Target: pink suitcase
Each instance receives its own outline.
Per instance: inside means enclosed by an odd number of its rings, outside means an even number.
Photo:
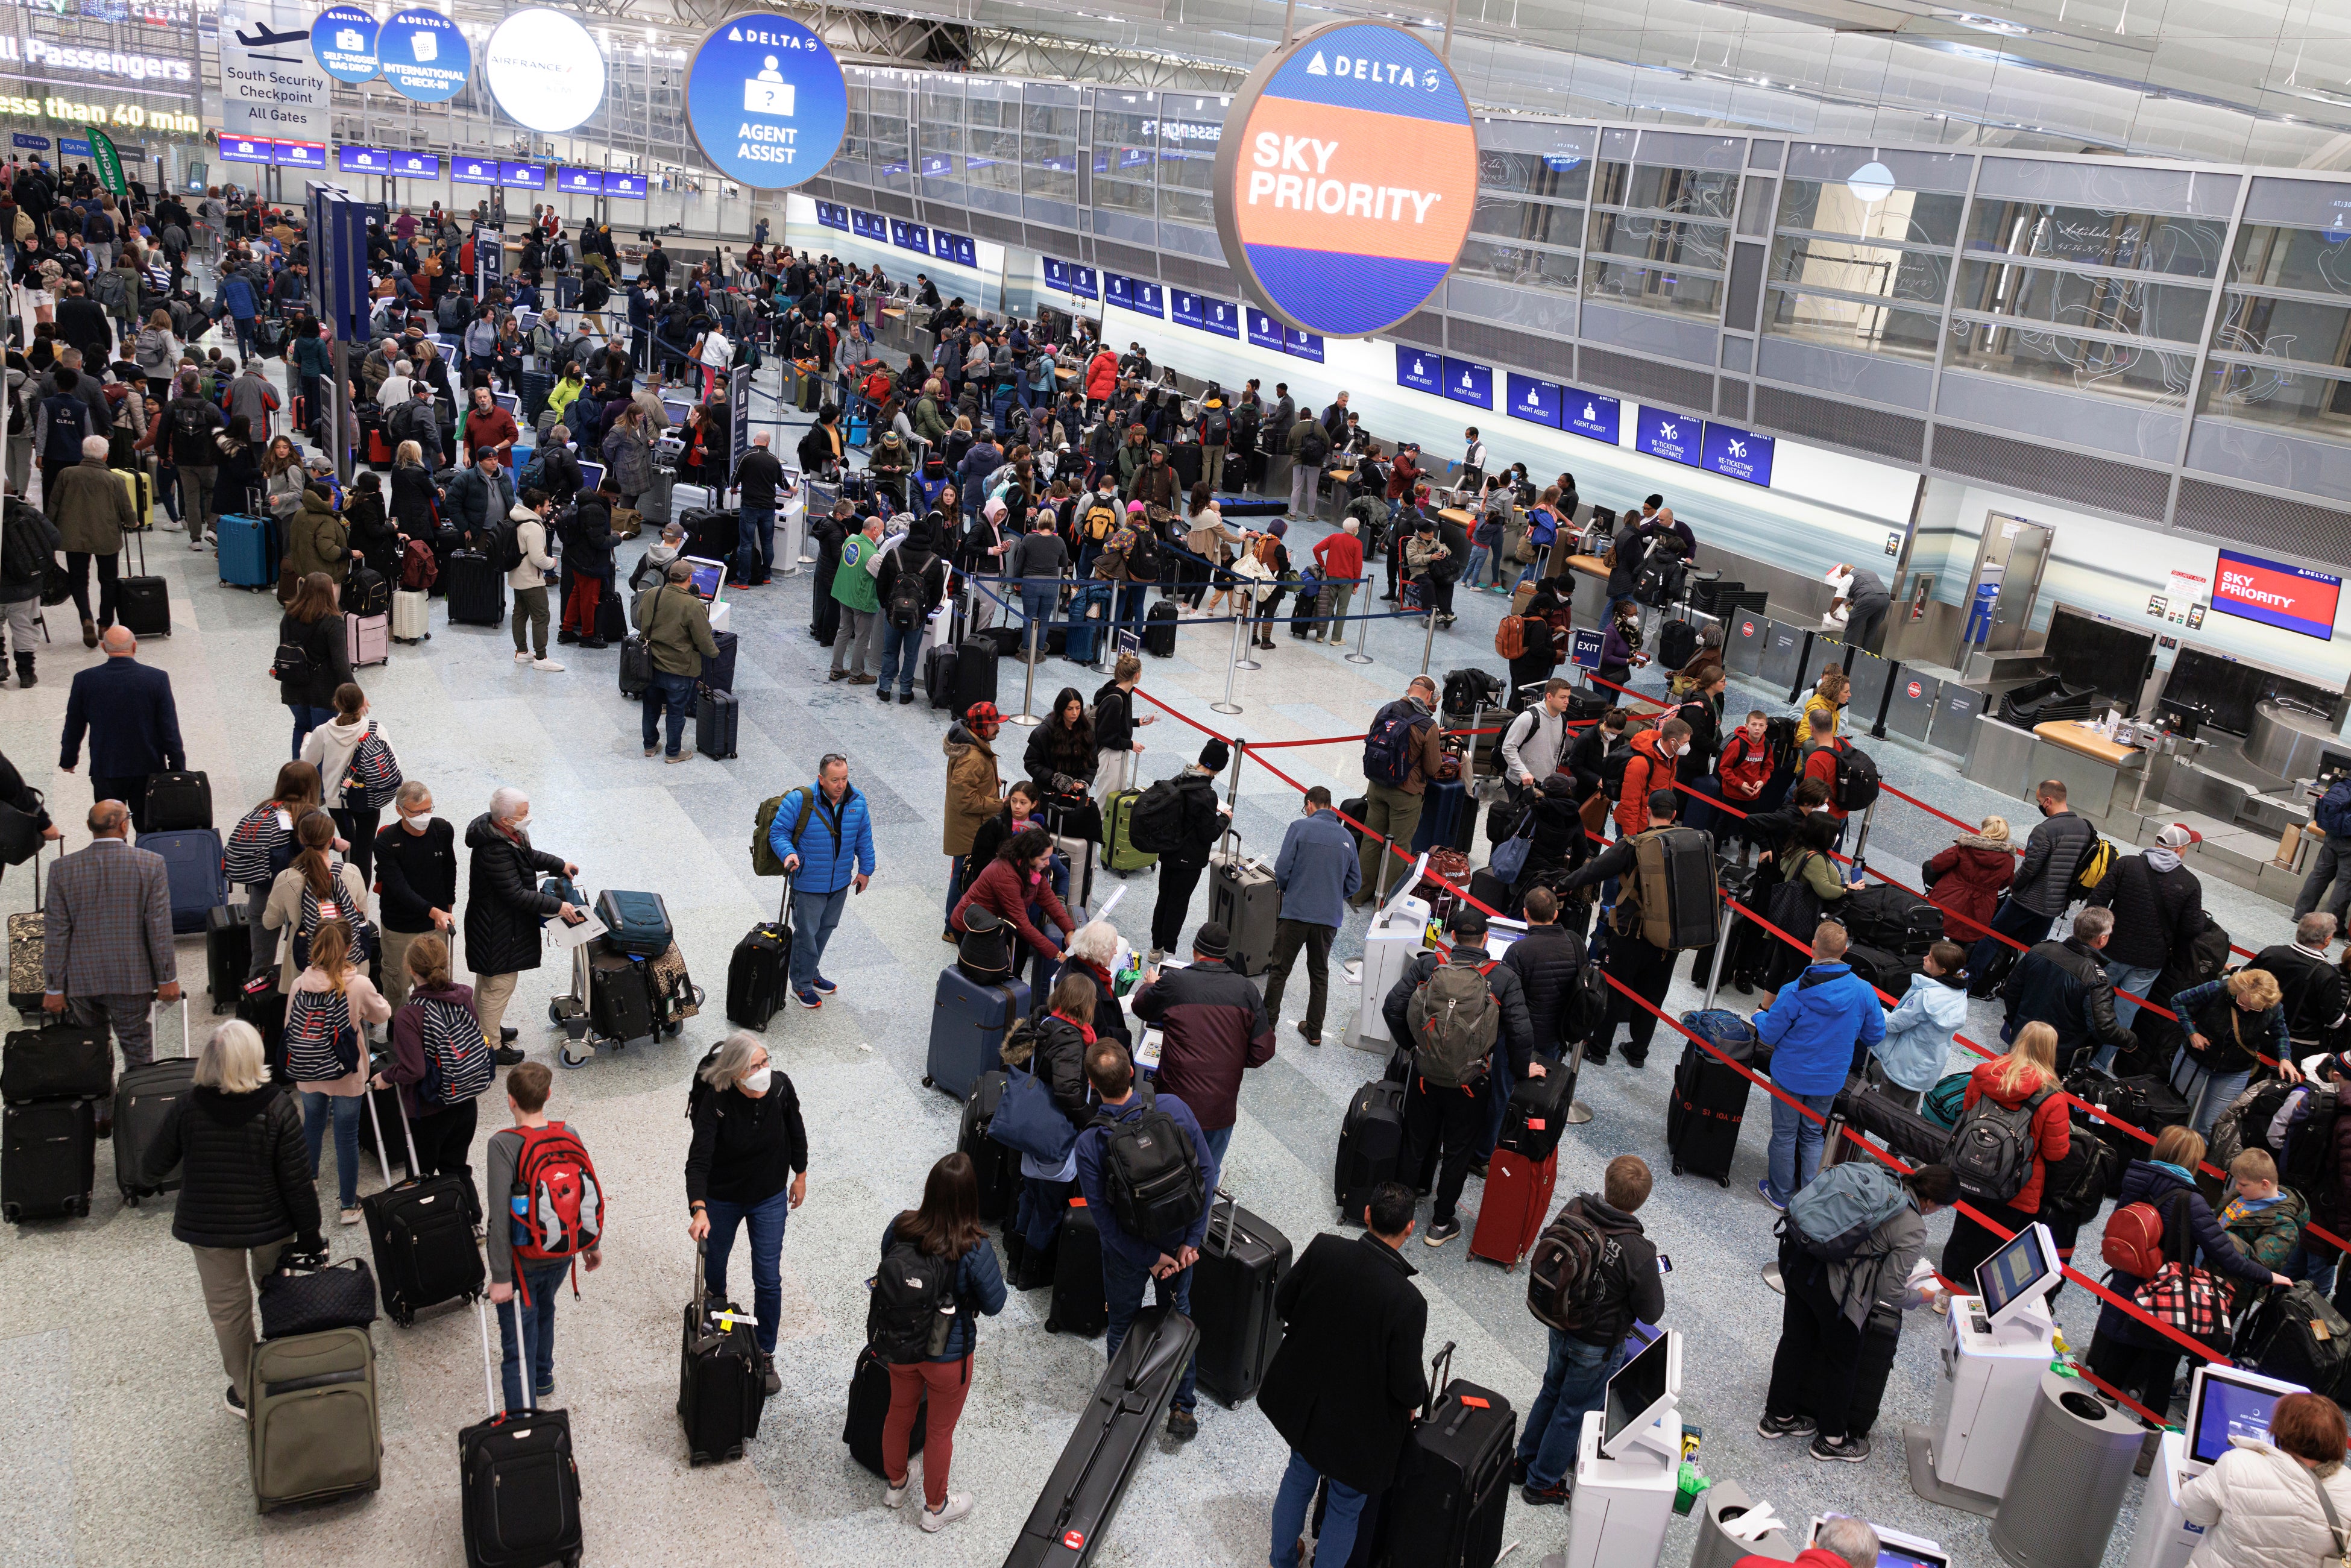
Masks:
[[[388,663],[390,641],[388,614],[367,617],[346,615],[349,662],[354,669],[369,664]]]

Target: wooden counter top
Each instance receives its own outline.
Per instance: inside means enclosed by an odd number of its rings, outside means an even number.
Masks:
[[[1604,579],[1609,576],[1609,569],[1602,559],[1587,555],[1579,554],[1568,556],[1566,565],[1571,569],[1588,575]]]
[[[2141,755],[2140,749],[2108,740],[2074,721],[2049,721],[2036,725],[2032,732],[2038,739],[2104,762],[2119,769]]]
[[[1467,529],[1473,529],[1477,521],[1469,511],[1457,507],[1440,509],[1438,516],[1443,520],[1454,523]]]

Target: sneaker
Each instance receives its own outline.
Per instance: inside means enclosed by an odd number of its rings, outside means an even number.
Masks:
[[[695,755],[694,748],[688,747],[673,756],[666,757],[664,760],[669,764],[677,764],[692,760]]]
[[[643,754],[647,759],[658,756],[660,748],[656,746],[645,747]]]
[[[359,1225],[363,1217],[362,1210],[357,1207],[343,1207],[340,1212],[340,1224],[348,1227]]]
[[[1570,1502],[1572,1494],[1568,1482],[1564,1479],[1549,1488],[1538,1489],[1531,1485],[1521,1485],[1520,1495],[1522,1501],[1531,1506],[1564,1506]]]
[[[811,1009],[820,1008],[822,1004],[821,998],[810,988],[796,988],[793,991],[794,999],[801,1006]]]
[[[913,1478],[911,1467],[904,1479],[894,1485],[886,1484],[882,1500],[884,1507],[895,1510],[903,1506],[910,1495]]]
[[[566,667],[563,664],[541,655],[531,660],[531,668],[542,673],[562,673]]]
[[[836,992],[838,985],[820,975],[813,975],[810,981],[810,988],[820,994],[830,996]]]
[[[1442,1246],[1459,1236],[1461,1228],[1458,1220],[1433,1223],[1424,1235],[1424,1244],[1432,1248]]]
[[[768,1365],[763,1376],[764,1391],[768,1397],[773,1397],[780,1394],[782,1386],[780,1375],[770,1362]]]
[[[555,1389],[552,1378],[536,1387],[534,1391],[534,1403],[542,1402],[553,1396]]]
[[[233,1384],[225,1386],[222,1398],[223,1406],[229,1414],[241,1419],[248,1418],[248,1410],[236,1386]]]
[[[1148,951],[1147,967],[1157,967],[1164,960],[1164,950],[1155,947]]]
[[[1303,1020],[1299,1020],[1293,1026],[1300,1036],[1310,1045],[1319,1047],[1322,1042],[1319,1037],[1309,1032]]]
[[[525,650],[517,649],[514,655],[515,662],[519,664],[528,664],[532,656]]]
[[[1872,1451],[1868,1438],[1848,1435],[1841,1439],[1832,1440],[1822,1435],[1814,1437],[1809,1447],[1810,1455],[1816,1460],[1858,1463],[1866,1459]]]
[[[1514,1456],[1510,1467],[1510,1479],[1512,1486],[1522,1486],[1526,1484],[1529,1469],[1529,1461]]]
[[[914,700],[914,695],[910,691],[899,693],[898,701],[901,706],[912,706]],[[884,692],[876,692],[884,703],[888,701],[888,694]]]
[[[970,1494],[950,1493],[942,1508],[935,1510],[925,1507],[920,1517],[920,1527],[926,1532],[935,1532],[968,1515],[973,1508],[973,1500]]]
[[[205,549],[205,543],[202,538],[189,540],[188,548],[191,551],[201,552]]]
[[[1767,1410],[1758,1422],[1757,1429],[1758,1435],[1769,1441],[1790,1436],[1805,1437],[1817,1432],[1816,1422],[1807,1415],[1775,1416]]]
[[[1171,1409],[1166,1429],[1167,1435],[1180,1442],[1188,1442],[1197,1436],[1198,1423],[1195,1410],[1178,1406]]]
[[[494,1061],[499,1066],[516,1066],[525,1060],[524,1054],[520,1050],[509,1046],[502,1045],[493,1050]]]
[[[1771,1189],[1768,1178],[1758,1181],[1756,1189],[1765,1203],[1776,1211],[1782,1213],[1786,1212],[1787,1206],[1785,1202],[1775,1197]]]

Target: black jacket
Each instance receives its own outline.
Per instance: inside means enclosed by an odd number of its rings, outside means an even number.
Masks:
[[[298,647],[304,654],[308,672],[306,679],[279,679],[281,702],[288,706],[304,705],[321,709],[332,708],[336,688],[352,680],[345,621],[340,612],[330,612],[306,624],[288,612],[280,617],[279,645]]]
[[[538,968],[541,961],[543,919],[558,913],[560,901],[538,890],[539,874],[562,874],[565,863],[562,858],[534,850],[526,841],[517,842],[497,828],[486,811],[470,821],[464,837],[470,857],[462,951],[469,970],[477,975],[496,975]]]
[[[413,834],[397,819],[376,834],[374,865],[380,899],[379,916],[384,930],[410,935],[433,931],[431,909],[456,910],[456,864],[454,826],[443,819],[433,818],[423,834]]]
[[[1544,1056],[1564,1056],[1567,1045],[1567,1017],[1579,971],[1585,958],[1583,938],[1555,923],[1530,925],[1527,935],[1507,951],[1502,963],[1519,981],[1528,1018],[1531,1050]]]
[[[1275,1307],[1285,1326],[1283,1339],[1257,1396],[1259,1408],[1280,1435],[1320,1472],[1349,1487],[1377,1494],[1393,1481],[1416,1409],[1427,1400],[1428,1387],[1422,1359],[1427,1312],[1426,1300],[1411,1281],[1416,1271],[1396,1250],[1367,1233],[1350,1238],[1326,1232],[1316,1237],[1277,1288]]]
[[[1095,692],[1093,701],[1096,747],[1098,750],[1127,750],[1133,746],[1134,727],[1134,697],[1113,680]]]
[[[144,1154],[145,1177],[151,1184],[179,1163],[183,1184],[175,1207],[172,1231],[177,1239],[195,1247],[253,1248],[294,1236],[307,1251],[319,1249],[320,1212],[298,1112],[292,1097],[267,1087],[240,1095],[198,1086],[172,1107]]]
[[[1080,1131],[1091,1124],[1092,1114],[1083,1062],[1087,1043],[1077,1025],[1048,1013],[1038,1020],[1036,1047],[1029,1067],[1044,1080],[1058,1107]]]
[[[2327,1030],[2346,1009],[2346,986],[2341,967],[2287,943],[2266,947],[2253,957],[2248,967],[2270,972],[2279,984],[2290,1036],[2298,1042],[2314,1045],[2324,1040]]]
[[[734,1085],[715,1092],[698,1083],[692,1115],[693,1132],[684,1170],[687,1202],[714,1200],[749,1205],[764,1202],[789,1186],[795,1173],[805,1172],[809,1161],[807,1137],[796,1090],[788,1075],[777,1068],[765,1095],[751,1097]]]
[[[2067,810],[2051,814],[2032,830],[2008,897],[2028,911],[2053,916],[2063,914],[2068,904],[2068,886],[2084,853],[2090,849],[2096,836],[2095,829],[2077,814]]]
[[[2199,880],[2183,865],[2163,872],[2153,870],[2143,852],[2121,859],[2087,901],[2090,905],[2111,908],[2116,922],[2104,954],[2106,961],[2162,969],[2178,955],[2184,957],[2189,940],[2200,930],[2203,909]]]
[[[2057,1061],[2061,1072],[2068,1069],[2074,1053],[2110,1043],[2126,1051],[2136,1047],[2136,1036],[2115,1018],[2115,988],[2107,977],[2101,954],[2076,936],[2038,943],[2019,959],[2002,988],[2010,1035],[2029,1021],[2049,1022],[2058,1034]]]
[[[598,492],[580,497],[570,517],[560,528],[564,567],[570,572],[610,581],[613,571],[616,539],[611,529],[611,508]]]
[[[783,479],[783,469],[779,459],[765,447],[754,445],[744,456],[736,472],[736,482],[740,488],[742,507],[751,508],[773,508],[777,504],[777,491]]]
[[[1529,1009],[1518,972],[1503,960],[1485,960],[1494,964],[1485,978],[1501,1012],[1496,1045],[1506,1051],[1514,1078],[1526,1078],[1534,1038]],[[1414,1037],[1406,1020],[1411,996],[1434,975],[1439,962],[1437,954],[1426,951],[1414,959],[1383,1000],[1383,1015],[1394,1040],[1406,1042]],[[1457,945],[1453,953],[1466,960],[1474,950]]]
[[[1084,732],[1073,731],[1061,722],[1057,701],[1055,713],[1031,728],[1022,763],[1031,780],[1050,794],[1067,794],[1080,785],[1091,785],[1097,771],[1096,745],[1090,726]]]
[[[1567,1331],[1573,1338],[1593,1345],[1613,1347],[1625,1338],[1635,1320],[1655,1324],[1662,1317],[1666,1303],[1656,1249],[1635,1217],[1611,1207],[1596,1194],[1583,1193],[1571,1202],[1606,1236],[1607,1242],[1594,1273],[1593,1293],[1583,1328]]]
[[[391,476],[391,500],[392,516],[402,534],[431,538],[436,529],[433,520],[436,497],[432,468],[426,465],[437,455],[437,447],[425,462],[397,466]]]

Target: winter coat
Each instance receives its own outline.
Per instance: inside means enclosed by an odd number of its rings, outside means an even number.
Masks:
[[[1828,1094],[1843,1088],[1850,1072],[1856,1044],[1875,1048],[1884,1036],[1886,1019],[1873,988],[1842,962],[1811,964],[1802,977],[1785,985],[1757,1025],[1762,1040],[1772,1047],[1771,1077],[1778,1087],[1799,1095]]]
[[[611,506],[599,491],[581,498],[558,528],[566,569],[574,575],[592,577],[608,583],[613,575],[615,538],[611,529]]]
[[[1913,975],[1907,993],[1886,1019],[1884,1038],[1873,1050],[1890,1081],[1902,1089],[1918,1092],[1932,1088],[1941,1076],[1954,1032],[1967,1022],[1967,994],[1957,975],[1938,978],[1921,973]]]
[[[321,571],[340,586],[349,573],[349,528],[328,498],[315,489],[304,489],[299,510],[287,522],[285,569],[301,576]]]
[[[1107,401],[1116,390],[1117,379],[1116,357],[1105,349],[1096,354],[1089,363],[1085,376],[1085,396],[1092,401]]]
[[[770,848],[778,858],[797,854],[801,862],[793,878],[794,891],[828,895],[849,885],[857,872],[871,877],[875,869],[875,853],[867,800],[853,785],[847,786],[838,806],[816,784],[799,786],[784,793],[772,821],[769,837]],[[795,841],[792,832],[804,802],[811,802],[806,828]]]
[[[2227,1235],[2202,1193],[2174,1168],[2147,1159],[2134,1160],[2125,1170],[2113,1213],[2141,1200],[2154,1204],[2159,1213],[2167,1213],[2171,1193],[2184,1193],[2194,1249],[2202,1266],[2232,1280],[2266,1286],[2272,1272],[2247,1257]],[[2097,1336],[2134,1347],[2171,1349],[2176,1343],[2109,1301],[2102,1306],[2095,1330]],[[2145,1280],[2118,1269],[2111,1271],[2104,1282],[2114,1294],[2129,1301]]]
[[[2116,1021],[2115,990],[2099,953],[2075,936],[2037,944],[2019,958],[2003,986],[2008,1035],[2030,1021],[2048,1022],[2058,1032],[2057,1061],[2062,1071],[2078,1051],[2110,1044],[2123,1050],[2134,1050],[2137,1042],[2132,1031]]]
[[[2064,1161],[2070,1145],[2069,1103],[2059,1082],[2045,1078],[2036,1070],[2023,1078],[2016,1089],[2004,1091],[1999,1085],[2006,1066],[2002,1061],[1980,1061],[1970,1071],[1964,1096],[1964,1106],[1970,1107],[1986,1095],[2009,1110],[2018,1109],[2043,1086],[2053,1091],[2033,1114],[2032,1128],[2032,1156],[2028,1178],[2007,1206],[2022,1214],[2038,1214],[2048,1164]]]
[[[1716,774],[1721,787],[1723,800],[1739,809],[1751,812],[1772,772],[1772,762],[1768,741],[1757,741],[1743,727],[1735,731],[1724,746],[1717,764]]]
[[[2231,1448],[2210,1469],[2187,1480],[2181,1493],[2185,1517],[2206,1531],[2189,1560],[2187,1568],[2312,1568],[2335,1552],[2335,1539],[2317,1494],[2323,1485],[2338,1519],[2351,1525],[2351,1471],[2340,1468],[2322,1480],[2294,1458],[2263,1442],[2236,1438]]]
[[[1988,840],[1978,834],[1966,834],[1930,859],[1924,867],[1928,901],[1946,912],[1944,928],[1946,937],[1965,946],[1986,934],[2002,893],[2014,880],[2016,858],[2003,840]]]
[[[1343,1484],[1377,1496],[1392,1483],[1417,1408],[1428,1397],[1424,1347],[1428,1305],[1412,1281],[1416,1271],[1398,1251],[1365,1231],[1350,1236],[1326,1232],[1316,1236],[1277,1287],[1275,1307],[1286,1330],[1258,1394],[1258,1406],[1283,1439],[1320,1472]]]
[[[395,576],[400,546],[399,535],[388,520],[381,493],[356,493],[350,500],[346,514],[349,551],[368,568],[388,578]]]
[[[538,890],[540,875],[562,875],[565,863],[561,857],[536,851],[526,836],[515,837],[498,828],[487,811],[470,821],[463,837],[470,855],[462,953],[469,969],[476,975],[508,974],[540,967],[543,921],[558,913],[561,901]]]
[[[1327,808],[1292,821],[1285,831],[1274,868],[1274,879],[1280,894],[1280,919],[1335,928],[1344,923],[1345,899],[1354,896],[1362,883],[1359,851],[1351,831]]]
[[[642,494],[649,486],[649,445],[642,428],[617,423],[604,436],[600,450],[613,488],[624,497]]]
[[[1632,755],[1624,770],[1621,792],[1614,813],[1621,837],[1631,838],[1646,830],[1649,822],[1648,796],[1655,789],[1673,788],[1678,758],[1666,757],[1659,752],[1660,732],[1652,728],[1634,737],[1630,744]]]
[[[2342,969],[2324,955],[2314,955],[2294,944],[2267,946],[2252,957],[2248,967],[2272,973],[2281,988],[2283,1007],[2291,1038],[2299,1042],[2318,1043],[2346,1008],[2346,982]]]
[[[182,1185],[174,1207],[172,1236],[193,1247],[252,1248],[294,1237],[308,1249],[319,1246],[320,1212],[296,1099],[266,1085],[249,1093],[235,1094],[200,1086],[180,1099],[168,1112],[143,1155],[145,1180],[152,1186],[175,1165],[180,1166]]]
[[[120,552],[124,532],[136,528],[136,519],[122,479],[101,460],[84,457],[59,472],[45,509],[55,524],[64,550],[111,556]]]
[[[1109,971],[1096,967],[1084,959],[1071,956],[1061,973],[1083,975],[1096,988],[1093,1025],[1097,1039],[1115,1039],[1132,1048],[1133,1035],[1123,1007],[1116,996],[1113,977]]]
[[[1162,1090],[1180,1096],[1206,1129],[1232,1127],[1238,1120],[1237,1100],[1245,1070],[1261,1066],[1275,1055],[1274,1031],[1257,986],[1220,960],[1196,959],[1186,967],[1162,969],[1157,981],[1139,988],[1129,1000],[1134,1018],[1163,1029],[1162,1060],[1157,1077]]]
[[[951,856],[968,855],[979,825],[1002,809],[1004,790],[992,742],[979,740],[963,722],[953,723],[941,747],[947,760],[946,800],[943,821],[943,852]]]
[[[2292,1060],[2293,1051],[2283,1007],[2276,1004],[2256,1014],[2238,1006],[2224,979],[2216,979],[2175,991],[2168,1004],[2183,1021],[2210,1042],[2200,1052],[2188,1046],[2191,1055],[2209,1072],[2217,1077],[2254,1068],[2256,1053],[2277,1061]]]
[[[2144,852],[2122,858],[2086,901],[2089,905],[2111,908],[2116,922],[2104,953],[2108,962],[2162,970],[2177,957],[2185,959],[2191,938],[2201,929],[2203,911],[2199,879],[2183,865],[2157,871]]]
[[[1056,961],[1061,955],[1061,944],[1030,921],[1028,909],[1034,904],[1056,932],[1073,932],[1076,923],[1053,890],[1050,874],[1029,883],[1027,873],[1008,860],[992,859],[969,881],[949,916],[949,925],[958,931],[964,931],[966,911],[975,902],[992,911],[1038,953]]]
[[[282,614],[278,633],[279,643],[299,645],[307,655],[309,673],[306,680],[280,680],[280,701],[289,706],[299,705],[319,708],[332,708],[334,690],[351,680],[347,628],[340,612],[329,612],[314,622],[305,623],[289,612]]]
[[[494,530],[508,515],[518,498],[512,477],[504,468],[496,468],[486,476],[478,465],[469,464],[450,481],[444,497],[448,523],[472,538],[477,548],[487,541]]]
[[[1083,1061],[1089,1040],[1078,1025],[1055,1014],[1044,1014],[1036,1023],[1034,1050],[1028,1066],[1046,1085],[1055,1103],[1076,1128],[1081,1131],[1092,1120],[1092,1113]],[[1096,1027],[1093,1037],[1102,1039],[1102,1031]]]
[[[2048,816],[2032,830],[2010,896],[2029,912],[2053,916],[2064,913],[2069,902],[2068,893],[2072,876],[2097,834],[2091,825],[2078,815],[2066,810]]]
[[[391,499],[392,515],[402,534],[430,538],[434,531],[434,516],[436,498],[432,468],[419,462],[395,467],[391,476]]]
[[[1029,779],[1050,795],[1067,795],[1091,785],[1098,769],[1097,748],[1090,730],[1081,734],[1061,722],[1058,701],[1053,715],[1031,728],[1022,764]]]

